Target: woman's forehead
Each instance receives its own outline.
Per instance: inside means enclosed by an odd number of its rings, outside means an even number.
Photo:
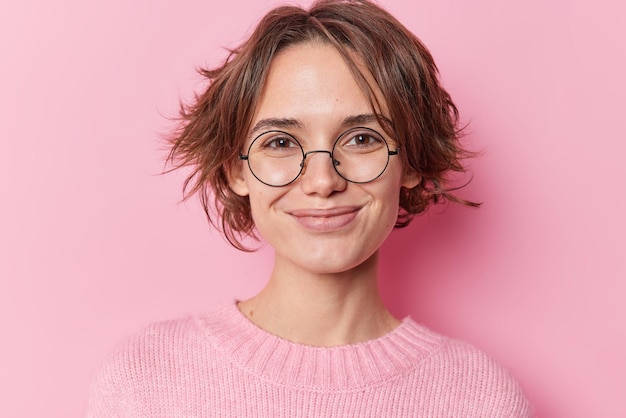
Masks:
[[[346,60],[336,48],[328,43],[318,42],[308,42],[287,47],[276,55],[270,65],[247,135],[248,139],[265,130],[272,129],[279,129],[297,133],[317,128],[326,129],[334,135],[341,130],[360,125],[388,129],[391,124],[391,118],[388,113],[380,90],[375,84],[372,77],[361,63],[359,70],[369,85],[373,85],[378,93],[373,101],[358,81]],[[380,103],[384,109],[376,110],[376,103]]]

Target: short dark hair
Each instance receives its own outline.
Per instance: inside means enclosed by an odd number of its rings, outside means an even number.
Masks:
[[[399,198],[400,211],[396,227],[407,226],[414,215],[421,213],[432,203],[450,200],[471,206],[479,204],[455,197],[446,186],[446,176],[450,171],[463,172],[462,159],[472,155],[460,146],[461,131],[458,110],[438,79],[438,70],[431,54],[421,41],[388,12],[368,0],[319,0],[307,10],[293,6],[277,7],[264,16],[249,39],[231,51],[223,64],[216,68],[199,70],[208,81],[208,87],[190,104],[181,106],[180,123],[169,139],[171,148],[168,160],[176,168],[186,166],[192,169],[182,188],[185,198],[198,193],[209,221],[223,232],[230,243],[239,249],[246,250],[240,239],[246,235],[254,235],[254,225],[248,196],[238,196],[229,186],[229,172],[239,160],[238,156],[247,137],[272,59],[286,47],[307,42],[322,42],[331,44],[340,52],[374,109],[380,109],[372,89],[354,61],[355,56],[365,65],[381,91],[391,118],[391,124],[380,121],[384,129],[400,146],[404,170],[419,175],[422,180],[412,189],[402,188]]]

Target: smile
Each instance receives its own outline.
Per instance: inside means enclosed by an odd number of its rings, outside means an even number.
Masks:
[[[299,224],[309,230],[321,232],[329,232],[338,230],[352,223],[356,218],[361,208],[357,206],[347,206],[324,209],[299,209],[288,212]]]

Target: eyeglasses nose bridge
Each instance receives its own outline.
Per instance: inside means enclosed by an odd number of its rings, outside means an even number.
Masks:
[[[305,173],[307,165],[306,163],[307,159],[307,158],[310,154],[319,153],[327,153],[331,159],[333,164],[333,168],[341,163],[338,160],[334,159],[333,153],[332,151],[324,150],[312,150],[305,153],[304,153],[302,161],[300,165],[301,169],[301,171],[300,175],[306,174]]]

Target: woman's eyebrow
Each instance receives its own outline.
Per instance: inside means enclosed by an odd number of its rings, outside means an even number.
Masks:
[[[368,113],[370,114],[361,114],[357,115],[349,116],[344,119],[342,123],[345,126],[364,125],[372,123],[378,123],[379,121],[383,121],[391,126],[392,124],[390,119],[381,114]]]
[[[263,129],[270,128],[278,128],[282,129],[289,128],[303,128],[304,124],[300,120],[296,119],[286,118],[267,118],[259,121],[255,124],[251,131],[251,135]]]
[[[292,118],[266,118],[261,120],[260,120],[255,124],[250,133],[252,135],[261,130],[269,128],[275,128],[282,129],[295,128],[304,129],[304,124],[301,120]],[[343,119],[341,125],[345,127],[349,127],[357,125],[365,125],[382,121],[391,125],[391,121],[385,116],[381,114],[368,113],[368,114],[351,115]]]

